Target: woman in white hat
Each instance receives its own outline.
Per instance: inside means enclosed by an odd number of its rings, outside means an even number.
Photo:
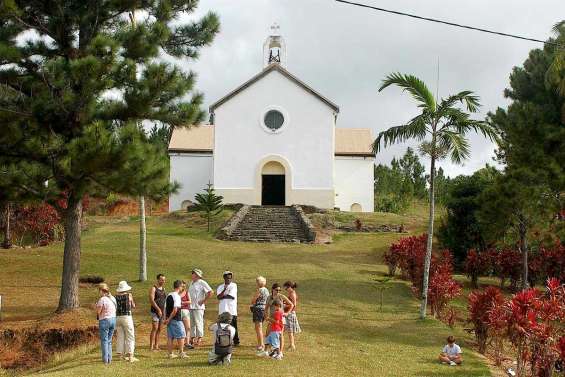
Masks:
[[[132,309],[136,307],[131,292],[131,288],[126,281],[120,281],[116,290],[116,296],[115,296],[117,305],[116,314],[116,324],[117,340],[116,351],[119,356],[130,362],[135,362],[139,360],[134,357],[135,340],[134,327],[132,315]]]

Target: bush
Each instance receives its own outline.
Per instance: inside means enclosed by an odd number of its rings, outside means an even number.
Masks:
[[[443,270],[433,274],[430,278],[428,293],[428,300],[431,312],[438,319],[447,305],[450,301],[461,294],[461,286],[452,278],[452,274],[448,270]]]
[[[473,323],[473,329],[478,346],[481,354],[485,353],[489,337],[493,335],[489,325],[489,316],[492,309],[499,306],[504,302],[504,298],[501,292],[498,288],[491,286],[482,291],[474,291],[468,295],[468,322]]]
[[[471,284],[474,289],[478,289],[478,280],[479,276],[487,275],[491,268],[491,262],[488,253],[480,253],[475,250],[476,249],[472,249],[467,252],[467,256],[464,263],[464,270],[466,274],[471,280]]]
[[[34,245],[44,246],[55,240],[61,239],[63,231],[60,225],[60,217],[55,208],[48,204],[44,203],[42,204],[27,205],[18,207],[14,210],[13,231],[14,237],[19,238],[21,244],[25,238],[29,237]]]
[[[491,310],[489,317],[490,326],[496,329],[498,336],[506,338],[513,346],[516,354],[518,376],[526,376],[528,364],[531,376],[551,376],[555,363],[561,355],[561,340],[565,335],[565,329],[562,324],[565,319],[565,288],[558,279],[552,278],[547,281],[545,294],[536,289],[527,289],[516,294],[509,300]]]
[[[414,282],[417,278],[422,276],[424,259],[426,250],[427,234],[423,234],[419,236],[413,236],[401,238],[397,243],[393,243],[383,257],[389,267],[389,271],[395,271],[399,267],[402,278]]]
[[[88,276],[83,276],[79,277],[79,282],[85,284],[90,284],[95,285],[104,282],[104,278],[100,276],[92,275],[86,275]]]

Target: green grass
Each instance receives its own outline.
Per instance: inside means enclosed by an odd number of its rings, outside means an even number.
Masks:
[[[378,292],[372,285],[372,279],[383,275],[387,268],[381,264],[381,255],[399,235],[395,234],[338,234],[331,245],[261,244],[217,241],[203,230],[203,220],[194,214],[148,219],[149,278],[160,272],[166,273],[169,283],[178,278],[188,279],[192,267],[200,267],[205,273],[205,278],[213,287],[221,283],[221,272],[227,268],[235,272],[235,279],[239,286],[239,321],[243,346],[237,349],[230,370],[206,366],[206,356],[211,339],[205,348],[191,353],[188,360],[167,360],[164,353],[152,353],[147,350],[148,306],[146,294],[152,282],[137,283],[138,224],[132,221],[95,218],[83,234],[81,275],[102,275],[114,288],[121,279],[131,283],[138,306],[134,314],[138,335],[137,340],[139,363],[131,365],[123,362],[114,362],[109,370],[99,360],[99,349],[86,347],[60,356],[33,375],[56,376],[165,376],[185,374],[204,376],[263,376],[273,374],[286,376],[490,376],[489,370],[481,357],[470,349],[470,337],[461,330],[452,330],[442,323],[432,319],[421,321],[417,318],[417,304],[406,281],[393,280],[385,294],[383,312],[378,311]],[[57,303],[63,245],[55,244],[46,248],[0,251],[0,286],[5,297],[4,318],[11,322],[48,314],[54,310]],[[299,318],[304,331],[297,341],[298,352],[286,352],[284,361],[277,362],[256,358],[253,351],[254,335],[247,305],[254,288],[254,278],[260,274],[266,276],[269,284],[290,279],[298,281],[301,300]],[[464,350],[465,361],[462,367],[450,367],[438,364],[436,358],[447,336],[454,332]],[[96,289],[83,287],[80,293],[82,305],[87,307],[96,301]],[[216,301],[212,300],[206,315],[208,322],[217,315]],[[388,222],[377,214],[371,220]],[[34,297],[31,307],[29,297]]]

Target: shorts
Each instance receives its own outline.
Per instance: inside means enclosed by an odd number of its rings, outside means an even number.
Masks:
[[[299,333],[302,331],[298,321],[296,313],[293,311],[288,314],[286,319],[285,326],[285,331],[292,333]]]
[[[253,319],[253,323],[261,323],[265,321],[265,309],[260,307],[252,306],[251,309]]]
[[[186,334],[185,330],[184,325],[182,321],[172,320],[168,323],[167,328],[167,332],[168,338],[173,339],[182,339],[186,338]]]
[[[185,319],[183,318],[188,318],[190,319],[189,309],[181,309],[181,320]]]
[[[274,349],[279,349],[280,347],[280,338],[281,334],[282,333],[273,331],[269,333],[269,334],[265,339],[265,344],[269,344]]]
[[[190,314],[191,328],[191,338],[200,338],[204,337],[204,309],[189,309]]]
[[[162,318],[158,317],[157,313],[151,312],[152,323],[153,322],[163,322],[164,320],[163,316]]]
[[[226,356],[221,356],[216,354],[212,351],[210,351],[208,355],[208,363],[211,365],[229,365],[231,362],[231,354],[225,355]]]

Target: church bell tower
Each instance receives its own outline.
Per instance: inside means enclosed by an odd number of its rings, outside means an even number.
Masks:
[[[280,35],[280,27],[276,22],[271,26],[271,30],[270,34],[265,41],[263,46],[264,64],[264,68],[271,64],[279,64],[284,67],[286,67],[286,45],[284,39]]]

